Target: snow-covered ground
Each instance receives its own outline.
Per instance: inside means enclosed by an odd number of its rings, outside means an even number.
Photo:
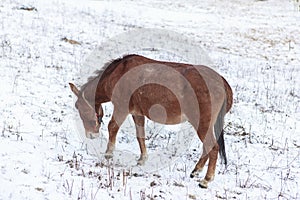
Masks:
[[[0,199],[250,199],[300,199],[300,87],[300,14],[295,7],[293,1],[272,0],[192,1],[175,0],[169,1],[117,1],[4,0],[0,2],[0,129]],[[105,160],[91,154],[79,136],[73,97],[68,85],[68,81],[81,85],[86,80],[81,75],[86,58],[102,43],[125,32],[143,28],[171,30],[193,40],[209,54],[214,68],[227,79],[234,91],[234,106],[226,118],[225,138],[229,163],[227,168],[218,163],[215,179],[207,189],[199,189],[197,181],[204,176],[204,171],[197,179],[190,179],[189,175],[200,155],[202,144],[195,139],[191,145],[178,159],[157,171],[144,171],[131,167],[109,165]],[[138,145],[133,136],[126,133],[135,131],[129,119],[120,131],[117,147],[138,150]],[[174,128],[167,128],[148,122],[147,133],[174,134]],[[157,57],[165,55],[162,59],[177,60],[176,56],[150,52],[141,52],[149,56]],[[148,143],[150,150],[164,148],[158,143]],[[109,114],[105,115],[105,126],[109,120]],[[105,109],[111,112],[111,105],[107,104]],[[107,129],[104,125],[102,132],[105,136]],[[186,131],[194,131],[188,127]]]

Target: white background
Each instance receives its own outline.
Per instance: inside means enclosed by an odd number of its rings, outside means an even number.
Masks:
[[[54,0],[44,1],[32,0],[1,0],[0,5],[0,128],[0,199],[187,199],[299,199],[300,169],[300,134],[299,130],[300,74],[300,13],[296,10],[292,1],[285,0],[251,1],[236,0],[228,1],[183,1],[179,0],[165,1],[90,1],[85,2]],[[117,35],[139,27],[167,29],[175,31],[195,40],[200,47],[207,51],[212,60],[214,68],[227,79],[234,91],[234,106],[226,118],[225,139],[229,163],[227,168],[218,163],[215,179],[206,190],[199,189],[197,181],[204,177],[204,172],[194,179],[190,179],[189,175],[200,155],[202,144],[196,140],[188,151],[173,163],[159,171],[136,173],[134,169],[108,166],[106,161],[88,153],[78,134],[75,118],[76,113],[72,94],[68,87],[68,82],[73,82],[79,85],[87,80],[79,75],[85,58],[102,42]],[[130,142],[127,147],[138,150],[137,142],[124,133],[135,132],[129,120],[120,131],[117,146],[126,148],[126,140]],[[149,124],[147,130],[163,134],[169,133],[169,129],[163,129],[153,124]],[[153,57],[172,61],[176,59],[173,54],[153,55]],[[61,40],[65,37],[77,41],[80,45],[72,44]],[[36,7],[36,11],[19,10],[23,7]],[[107,134],[106,127],[102,127],[102,132]],[[111,107],[106,105],[106,110],[111,111]],[[104,118],[106,126],[109,117]]]

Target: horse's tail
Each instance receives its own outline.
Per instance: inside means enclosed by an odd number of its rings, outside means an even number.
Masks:
[[[233,93],[231,88],[227,81],[222,77],[224,83],[224,87],[226,94],[226,113],[231,109],[233,102]]]
[[[224,163],[226,166],[227,164],[227,160],[225,148],[224,136],[224,132],[223,128],[224,124],[224,118],[226,113],[231,109],[233,102],[233,93],[231,88],[227,81],[222,77],[224,83],[224,87],[226,94],[226,96],[221,109],[218,115],[217,120],[214,126],[215,135],[219,146],[219,152],[221,159]]]
[[[219,138],[218,137],[219,152],[221,159],[225,165],[226,167],[227,165],[227,158],[225,148],[224,137],[224,133],[223,129]]]
[[[226,166],[227,164],[227,160],[225,148],[224,136],[224,132],[223,128],[224,124],[224,117],[227,111],[228,106],[227,105],[227,98],[225,98],[224,102],[221,109],[219,113],[216,121],[214,125],[214,130],[218,145],[219,145],[219,152],[221,159]]]

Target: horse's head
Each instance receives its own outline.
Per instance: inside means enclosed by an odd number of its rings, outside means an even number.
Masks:
[[[80,91],[74,84],[70,83],[69,84],[72,91],[78,98],[75,104],[75,106],[79,112],[80,116],[81,120],[82,119],[85,130],[86,136],[88,138],[93,139],[99,136],[99,130],[102,120],[103,115],[103,111],[101,105],[100,105],[99,109],[96,110],[87,100],[85,96],[84,92]]]

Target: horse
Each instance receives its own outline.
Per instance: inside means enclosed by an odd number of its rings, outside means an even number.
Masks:
[[[199,186],[202,188],[207,188],[209,182],[213,180],[214,176],[219,152],[222,161],[227,165],[223,128],[225,115],[231,109],[233,101],[233,95],[231,87],[225,79],[214,70],[206,66],[154,60],[140,55],[130,54],[114,60],[105,64],[100,70],[96,71],[96,75],[89,78],[87,82],[78,89],[73,83],[69,83],[71,90],[78,98],[75,104],[83,123],[85,129],[86,137],[92,139],[99,136],[99,131],[104,113],[101,104],[107,102],[112,102],[114,109],[111,119],[108,125],[109,139],[105,155],[106,160],[112,158],[118,131],[121,125],[129,114],[131,114],[136,127],[136,136],[140,149],[140,157],[137,164],[141,165],[145,163],[148,157],[145,142],[145,133],[144,126],[146,117],[150,120],[163,124],[178,124],[188,121],[194,128],[199,138],[203,144],[203,149],[202,154],[190,175],[191,178],[195,177],[203,168],[208,160],[208,168],[205,177],[200,182]]]

